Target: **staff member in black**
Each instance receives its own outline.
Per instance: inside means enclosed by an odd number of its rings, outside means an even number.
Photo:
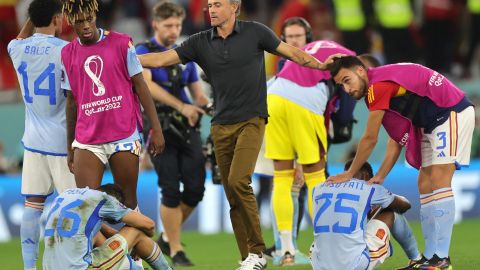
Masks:
[[[154,99],[159,116],[163,123],[165,142],[165,150],[161,155],[151,156],[152,161],[158,176],[158,183],[161,188],[162,196],[160,212],[164,230],[157,242],[165,254],[171,257],[173,266],[189,266],[193,265],[186,255],[181,244],[181,229],[184,222],[204,196],[205,164],[198,122],[204,112],[198,106],[205,106],[209,102],[203,91],[199,80],[195,63],[189,62],[184,65],[176,64],[162,68],[144,69],[143,75]],[[185,11],[181,6],[170,2],[161,2],[154,7],[152,24],[154,31],[154,36],[145,42],[137,45],[136,50],[138,55],[153,52],[161,52],[176,47],[175,43],[181,32]],[[195,103],[191,102],[186,90],[187,87]],[[183,192],[180,191],[180,182],[183,182]]]
[[[266,83],[264,51],[277,54],[304,66],[323,70],[335,55],[323,63],[306,53],[281,41],[269,28],[257,22],[236,20],[240,10],[241,0],[208,0],[208,7],[212,28],[198,33],[191,36],[177,48],[160,53],[155,53],[138,56],[144,67],[159,67],[194,61],[202,67],[211,83],[214,95],[214,113],[211,132],[214,143],[216,157],[226,195],[230,205],[230,216],[242,260],[239,270],[259,270],[266,268],[266,260],[262,253],[265,248],[260,226],[257,206],[254,194],[250,184],[252,175],[263,137],[268,114],[266,104]]]

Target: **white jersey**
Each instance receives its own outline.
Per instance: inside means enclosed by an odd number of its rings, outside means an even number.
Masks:
[[[125,207],[119,201],[103,192],[86,188],[76,188],[67,190],[61,194],[54,200],[52,209],[48,213],[44,235],[45,248],[43,260],[43,270],[80,270],[87,269],[92,263],[93,238],[100,229],[103,221],[106,220],[117,222],[121,220],[131,209]]]
[[[61,78],[62,74],[61,69],[61,49],[68,43],[51,35],[37,33],[30,37],[25,39],[12,40],[8,45],[8,52],[15,67],[25,104],[25,129],[22,142],[26,150],[48,155],[66,156],[67,151],[66,134],[66,118],[65,114],[66,96],[60,85]]]
[[[323,183],[315,187],[313,191],[314,211],[314,248],[313,252],[317,254],[319,258],[315,270],[348,269],[355,269],[358,259],[364,253],[368,258],[368,251],[364,235],[367,215],[373,205],[378,205],[384,208],[389,206],[394,199],[394,195],[381,185],[368,185],[364,180],[353,179],[347,182],[338,184]]]

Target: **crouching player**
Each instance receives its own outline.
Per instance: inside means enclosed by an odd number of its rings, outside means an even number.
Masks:
[[[393,194],[380,185],[368,185],[366,182],[374,175],[370,164],[365,163],[351,181],[339,184],[334,184],[327,182],[316,186],[313,192],[314,208],[314,242],[311,249],[312,266],[314,270],[341,269],[375,269],[385,261],[392,253],[390,242],[391,235],[402,240],[400,244],[412,261],[420,259],[420,255],[416,241],[406,220],[401,214],[410,209],[410,203],[405,198]],[[382,211],[371,211],[380,207]],[[346,169],[350,166],[351,162],[347,162]]]
[[[154,233],[154,222],[149,218],[124,206],[124,196],[122,191],[118,186],[111,184],[101,186],[96,190],[85,188],[68,189],[56,198],[47,217],[45,232],[45,250],[43,260],[43,269],[76,269],[139,269],[137,265],[132,262],[129,252],[134,251],[136,255],[142,258],[155,270],[171,270],[157,244],[150,238]],[[106,228],[99,233],[103,221],[116,222],[124,222],[126,226],[117,232]]]

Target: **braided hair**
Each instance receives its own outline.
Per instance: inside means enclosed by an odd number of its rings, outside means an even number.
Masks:
[[[98,4],[97,0],[62,0],[64,1],[63,6],[63,11],[66,15],[68,19],[68,22],[70,25],[74,23],[78,18],[81,13],[94,13],[98,12]]]

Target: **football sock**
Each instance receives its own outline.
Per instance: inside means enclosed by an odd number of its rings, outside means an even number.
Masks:
[[[43,212],[44,203],[30,202],[26,201],[21,223],[20,230],[21,243],[22,251],[22,255],[25,269],[35,269],[38,255],[38,248],[40,233],[40,218]]]
[[[308,209],[310,217],[312,217],[313,209],[313,205],[312,196],[314,187],[321,183],[323,183],[326,179],[325,175],[325,171],[326,170],[322,169],[321,170],[309,173],[304,173],[305,181],[306,184],[308,188]]]
[[[293,203],[291,193],[293,183],[294,171],[292,170],[283,170],[279,171],[275,170],[274,173],[273,183],[272,200],[273,210],[276,224],[278,231],[292,231],[293,213],[294,215]]]
[[[414,260],[419,258],[420,256],[416,240],[411,228],[408,223],[404,215],[395,213],[395,220],[393,225],[392,232],[391,230],[393,236],[401,246],[410,260]]]
[[[154,243],[152,253],[144,260],[155,270],[171,270],[171,269],[161,251],[159,247],[156,243]]]
[[[424,256],[428,259],[432,258],[437,248],[437,227],[434,215],[435,215],[435,202],[433,193],[429,193],[425,194],[420,194],[420,201],[421,205],[420,210],[420,216],[421,224],[423,235],[425,241],[425,245]]]
[[[444,258],[448,257],[453,227],[454,223],[455,211],[455,206],[454,195],[451,188],[451,187],[438,189],[433,192],[435,200],[435,216],[437,227],[437,244],[436,253],[440,258]]]

